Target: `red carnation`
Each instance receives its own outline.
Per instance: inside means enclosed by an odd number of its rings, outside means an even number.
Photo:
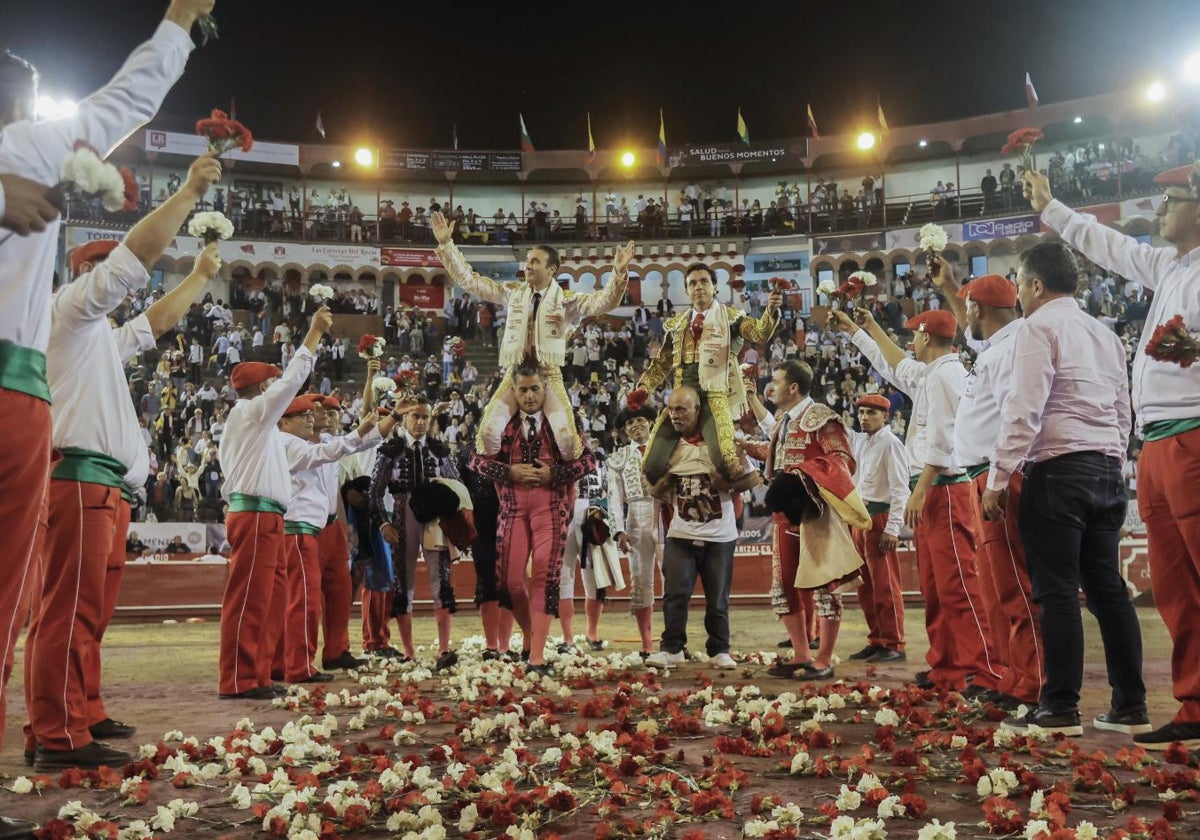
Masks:
[[[361,355],[369,353],[375,355],[374,350],[377,341],[377,337],[371,334],[365,334],[361,337],[356,351]]]
[[[124,184],[124,189],[125,203],[122,209],[125,211],[131,211],[136,210],[139,202],[140,191],[136,180],[131,170],[126,167],[122,167],[119,171],[122,177]]]
[[[209,143],[209,149],[221,155],[235,148],[239,148],[244,152],[249,152],[253,145],[253,137],[250,131],[239,121],[229,118],[225,112],[214,108],[209,118],[200,120],[196,123],[196,133],[207,138]]]
[[[642,387],[638,387],[628,394],[626,400],[627,408],[631,411],[637,411],[644,407],[648,399],[649,395],[648,390]]]
[[[729,283],[730,288],[736,291],[742,291],[746,286],[746,281],[740,277],[735,277],[730,280]]]
[[[1179,364],[1183,368],[1189,368],[1200,356],[1200,344],[1192,336],[1184,323],[1181,315],[1175,315],[1173,318],[1155,328],[1150,339],[1145,348],[1145,354],[1155,360]]]
[[[1035,143],[1044,138],[1044,134],[1040,130],[1026,127],[1013,132],[1008,136],[1007,141],[1000,151],[1004,154],[1017,154],[1021,156],[1022,166],[1027,170],[1033,171],[1032,156],[1032,148]]]
[[[790,279],[778,277],[773,277],[768,280],[771,291],[782,294],[794,290],[794,285]]]

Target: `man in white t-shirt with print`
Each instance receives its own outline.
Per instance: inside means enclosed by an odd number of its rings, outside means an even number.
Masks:
[[[723,670],[737,668],[729,652],[729,600],[732,578],[732,561],[738,534],[732,497],[727,489],[718,489],[713,480],[718,474],[701,432],[699,394],[692,386],[681,386],[673,390],[668,400],[669,420],[680,438],[670,457],[668,472],[673,513],[663,554],[664,595],[663,599],[664,629],[660,643],[660,651],[646,660],[648,666],[666,669],[684,661],[688,608],[697,576],[703,582],[706,603],[704,623],[708,635],[706,648],[712,667]]]

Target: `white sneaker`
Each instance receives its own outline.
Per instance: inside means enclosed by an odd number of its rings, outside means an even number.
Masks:
[[[682,663],[685,658],[683,652],[673,653],[665,651],[660,651],[648,657],[645,661],[645,666],[662,669],[669,669]]]
[[[727,652],[722,652],[710,658],[709,663],[712,668],[720,670],[731,670],[737,668],[737,664],[733,658]]]

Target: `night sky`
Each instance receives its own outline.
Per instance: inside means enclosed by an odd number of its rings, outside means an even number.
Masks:
[[[1024,73],[1030,71],[1043,104],[1143,85],[1157,75],[1174,81],[1185,57],[1200,49],[1200,2],[1190,0],[1083,0],[915,2],[668,3],[400,2],[311,3],[300,0],[218,0],[216,10],[223,37],[194,54],[183,80],[171,91],[156,126],[187,130],[199,115],[236,97],[238,116],[263,140],[320,142],[313,123],[320,109],[330,142],[413,148],[448,148],[455,123],[462,148],[517,149],[517,113],[522,111],[537,149],[586,148],[585,114],[589,111],[598,148],[656,145],[659,107],[664,108],[668,144],[733,141],[739,104],[755,141],[803,135],[805,102],[810,102],[823,135],[872,128],[877,92],[892,127],[1023,107]],[[47,0],[37,3],[0,3],[0,42],[41,69],[44,93],[80,98],[107,79],[134,45],[148,36],[167,4],[146,0]]]

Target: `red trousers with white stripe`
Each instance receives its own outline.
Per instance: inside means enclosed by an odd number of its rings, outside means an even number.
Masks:
[[[1032,598],[1030,580],[1018,527],[1019,507],[1023,476],[1020,472],[1014,473],[1009,482],[1004,520],[985,521],[980,501],[987,486],[989,471],[974,478],[976,525],[982,549],[977,556],[977,569],[980,582],[980,594],[987,612],[995,658],[1005,671],[997,689],[1032,706],[1038,702],[1044,678],[1044,661],[1037,607]]]
[[[916,531],[919,573],[926,614],[926,628],[930,645],[926,658],[930,668],[929,678],[940,687],[950,690],[964,689],[968,675],[974,675],[974,685],[998,689],[1001,673],[992,663],[987,616],[980,598],[976,566],[976,536],[974,530],[974,490],[968,482],[929,487],[922,511],[922,520]]]
[[[0,564],[0,641],[3,645],[3,672],[0,681],[0,722],[5,719],[8,683],[14,660],[14,649],[27,615],[30,596],[38,579],[47,519],[48,489],[51,464],[51,423],[48,403],[20,392],[0,388],[0,434],[4,442],[0,449],[0,522],[5,531],[5,559]]]
[[[320,568],[320,587],[322,599],[323,661],[335,660],[350,650],[348,627],[353,597],[349,563],[349,551],[347,531],[344,521],[337,519],[325,527],[318,538],[318,552]]]
[[[312,663],[317,645],[317,635],[321,612],[320,567],[318,537],[305,534],[285,535],[285,557],[287,588],[282,640],[284,681],[299,682],[307,679],[317,672]]]
[[[888,511],[872,515],[872,526],[871,530],[851,529],[857,551],[866,560],[862,570],[863,583],[858,589],[859,600],[868,626],[868,644],[899,651],[904,651],[904,605],[897,550],[884,550],[880,545],[889,516]]]
[[[231,547],[231,557],[223,600],[220,626],[219,693],[236,694],[261,686],[269,686],[271,667],[282,624],[282,608],[277,616],[272,615],[277,580],[284,572],[284,544],[283,519],[280,514],[264,512],[236,512],[226,516],[227,537]]]
[[[390,630],[391,614],[394,597],[392,591],[376,591],[363,588],[362,593],[362,616],[363,648],[364,652],[378,651],[390,647]]]
[[[1146,441],[1139,463],[1138,500],[1139,510],[1147,530],[1152,592],[1158,609],[1173,641],[1172,660],[1173,695],[1182,704],[1173,721],[1183,723],[1200,722],[1200,612],[1200,428],[1157,441]]]
[[[104,718],[93,719],[88,695],[93,695],[99,710],[104,710],[99,697],[100,671],[99,641],[111,615],[105,615],[109,570],[113,554],[120,554],[123,567],[125,532],[130,511],[117,488],[68,480],[50,481],[49,524],[43,560],[44,564],[26,643],[26,695],[32,735],[38,745],[53,750],[74,750],[92,742],[88,727]]]

